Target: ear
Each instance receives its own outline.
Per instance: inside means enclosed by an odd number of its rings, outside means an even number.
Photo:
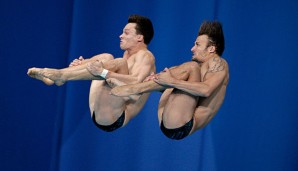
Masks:
[[[212,45],[208,47],[208,51],[211,53],[215,53],[216,48],[214,47],[216,46]]]
[[[137,40],[139,41],[143,41],[144,40],[144,36],[140,34],[138,35],[137,36]]]

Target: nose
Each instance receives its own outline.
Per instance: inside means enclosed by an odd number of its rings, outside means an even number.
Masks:
[[[120,34],[119,37],[121,39],[123,34]]]
[[[195,46],[194,45],[191,49],[191,52],[195,52],[194,51]]]

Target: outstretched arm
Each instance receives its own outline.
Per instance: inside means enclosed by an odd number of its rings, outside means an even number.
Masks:
[[[116,87],[111,90],[111,94],[115,95],[116,96],[123,97],[132,95],[145,93],[155,91],[160,91],[165,89],[166,88],[156,83],[155,81],[151,80],[150,81],[134,84],[125,85]]]
[[[116,87],[111,90],[111,94],[122,97],[131,95],[135,94],[139,94],[144,93],[155,91],[162,91],[169,87],[159,84],[154,80],[161,74],[164,74],[162,73],[164,72],[156,74],[152,73],[147,77],[145,78],[144,82],[140,83],[127,85]],[[174,73],[176,78],[182,78],[183,75],[185,75],[183,70],[179,69],[179,67],[172,67]]]

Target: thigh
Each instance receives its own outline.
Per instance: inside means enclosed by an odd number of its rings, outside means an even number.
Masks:
[[[213,110],[207,107],[203,106],[197,106],[196,110],[195,111],[194,120],[194,124],[193,129],[191,133],[196,131],[197,130],[201,129],[207,125],[211,120],[214,117],[215,113]]]
[[[166,105],[170,95],[173,90],[172,88],[170,89],[166,89],[162,94],[159,101],[158,110],[158,116],[159,124],[161,123],[162,119],[162,115],[164,111],[165,105]]]
[[[200,81],[201,79],[201,71],[200,66],[197,62],[191,61],[192,62],[187,62],[175,67],[171,68],[170,69],[171,72],[173,76],[177,79],[182,80]]]
[[[136,100],[130,100],[126,102],[126,111],[125,109],[126,118],[124,124],[125,125],[133,118],[138,115],[140,111],[141,111],[145,104],[148,99],[149,95],[149,93],[145,93],[143,94]]]
[[[123,98],[110,95],[110,92],[111,88],[103,81],[93,80],[90,88],[89,101],[89,106],[91,114],[92,116],[93,112],[96,114],[96,117],[99,124],[107,125],[111,124],[119,118],[125,109],[125,102]]]
[[[164,108],[162,114],[162,118],[164,125],[168,128],[175,128],[183,126],[186,123],[190,121],[193,117],[198,100],[198,97],[196,97],[176,89],[174,89],[168,96],[168,97],[167,101],[163,102],[165,103]]]
[[[194,96],[190,94],[177,89],[173,89],[171,92],[167,92],[167,95],[166,93],[162,102],[164,106],[163,108],[162,117],[164,124],[167,128],[172,128],[179,127],[190,121],[193,118],[198,101],[199,97]],[[201,80],[200,73],[200,66],[195,62],[190,62],[183,64],[173,69],[176,71],[172,74],[176,75],[180,75],[180,80],[195,82],[199,82]]]
[[[95,61],[97,60],[103,62],[109,61],[114,59],[113,55],[112,55],[108,53],[101,53],[103,54],[96,55],[91,58],[94,62]]]
[[[103,67],[108,70],[115,72],[119,74],[129,74],[128,64],[126,59],[120,58],[115,58],[117,59],[106,61],[107,62],[103,62]]]

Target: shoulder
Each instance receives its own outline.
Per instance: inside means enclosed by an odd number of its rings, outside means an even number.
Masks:
[[[208,72],[217,72],[225,70],[228,68],[228,64],[227,64],[226,60],[225,60],[222,58],[218,56],[217,57],[213,57],[211,58],[207,61],[208,67]]]
[[[148,50],[139,50],[135,55],[135,59],[138,60],[146,60],[155,61],[155,58],[152,52]]]

